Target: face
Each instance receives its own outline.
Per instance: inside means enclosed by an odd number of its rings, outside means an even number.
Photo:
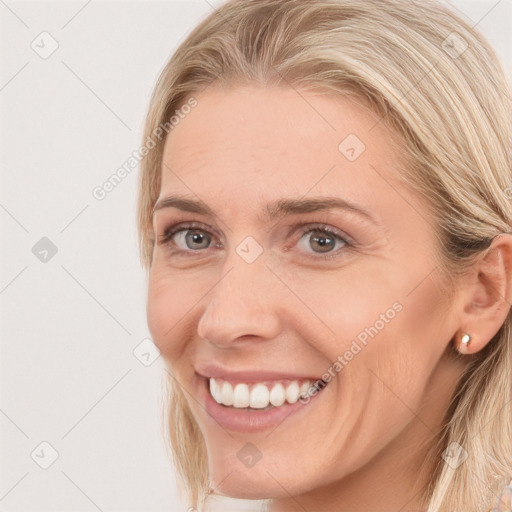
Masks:
[[[401,142],[377,115],[352,100],[328,94],[282,88],[237,87],[223,90],[212,85],[196,97],[198,104],[170,133],[165,143],[160,195],[152,222],[157,239],[150,275],[147,310],[150,333],[181,389],[205,439],[212,486],[221,494],[254,499],[311,493],[397,455],[401,448],[424,441],[444,413],[450,388],[436,385],[449,380],[450,368],[443,353],[458,326],[445,299],[435,258],[436,242],[425,204],[400,183]],[[406,448],[397,466],[415,465]]]

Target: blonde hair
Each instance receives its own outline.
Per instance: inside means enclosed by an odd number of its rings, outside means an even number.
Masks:
[[[404,182],[424,197],[435,218],[440,254],[440,270],[451,285],[486,250],[496,235],[509,231],[512,223],[511,201],[512,139],[510,89],[496,54],[482,35],[446,6],[434,0],[324,0],[235,0],[227,2],[202,21],[181,44],[161,73],[150,102],[143,139],[155,138],[158,130],[185,101],[211,84],[258,84],[265,87],[284,84],[317,89],[362,100],[400,135],[408,162],[401,171]],[[423,497],[429,512],[491,511],[492,500],[512,476],[511,375],[511,313],[488,345],[472,357],[446,413],[444,427],[430,457],[438,463]],[[209,492],[205,443],[180,388],[169,375],[169,389],[165,401],[164,419],[174,462],[194,508],[201,504]],[[153,253],[152,210],[160,191],[162,155],[165,135],[142,161],[139,187],[138,222],[141,261],[149,272]],[[469,454],[467,460],[455,469],[443,461],[442,452],[455,441]]]

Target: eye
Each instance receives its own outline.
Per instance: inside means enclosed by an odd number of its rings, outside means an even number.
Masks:
[[[189,223],[187,224],[180,224],[171,226],[165,230],[164,234],[160,238],[160,243],[167,245],[172,248],[172,246],[177,246],[178,250],[175,252],[196,252],[208,248],[214,235],[202,228],[199,224],[193,223]],[[219,246],[220,242],[216,244]]]
[[[187,229],[185,230],[181,230],[176,233],[176,238],[178,247],[180,247],[180,242],[188,249],[196,250],[201,249],[207,248],[212,238],[207,234],[198,229]]]
[[[199,255],[212,246],[212,240],[219,238],[217,234],[213,234],[199,223],[193,222],[189,223],[181,223],[172,225],[165,229],[164,233],[158,237],[160,244],[169,247],[171,254],[181,256],[190,256]],[[310,224],[299,226],[301,235],[296,245],[301,252],[305,252],[309,257],[316,258],[320,255],[338,255],[346,247],[352,247],[350,239],[340,231],[322,224]],[[222,243],[217,241],[213,247],[222,248]],[[287,246],[284,250],[289,250],[292,246]]]
[[[316,225],[318,226],[303,228],[301,229],[302,235],[297,245],[302,248],[307,252],[312,253],[309,249],[313,248],[313,253],[320,254],[333,254],[338,252],[342,248],[351,245],[347,239],[337,230],[323,225]]]

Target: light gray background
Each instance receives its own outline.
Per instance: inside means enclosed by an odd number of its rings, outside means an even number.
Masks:
[[[0,282],[1,328],[0,363],[0,511],[186,511],[188,506],[178,500],[172,467],[167,461],[160,431],[161,382],[164,374],[161,357],[147,367],[133,352],[149,334],[145,316],[145,276],[139,265],[135,227],[136,169],[101,201],[94,198],[91,190],[105,182],[140,145],[142,121],[152,87],[165,62],[190,29],[222,1],[92,1],[28,2],[0,0],[0,67],[1,187],[0,191],[1,255]],[[510,77],[512,70],[512,0],[453,1],[453,4],[483,30],[500,54]],[[60,46],[47,60],[31,49],[32,40],[48,49],[51,41],[40,42],[39,34],[47,30]],[[45,236],[59,249],[54,256],[40,252],[37,258],[31,249]],[[39,445],[46,440],[60,455],[47,470],[36,464],[51,460],[50,448]]]

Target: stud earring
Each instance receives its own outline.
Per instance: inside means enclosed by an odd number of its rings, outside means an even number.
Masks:
[[[471,337],[468,333],[464,333],[461,340],[461,344],[459,348],[463,347],[467,348],[471,340]]]

